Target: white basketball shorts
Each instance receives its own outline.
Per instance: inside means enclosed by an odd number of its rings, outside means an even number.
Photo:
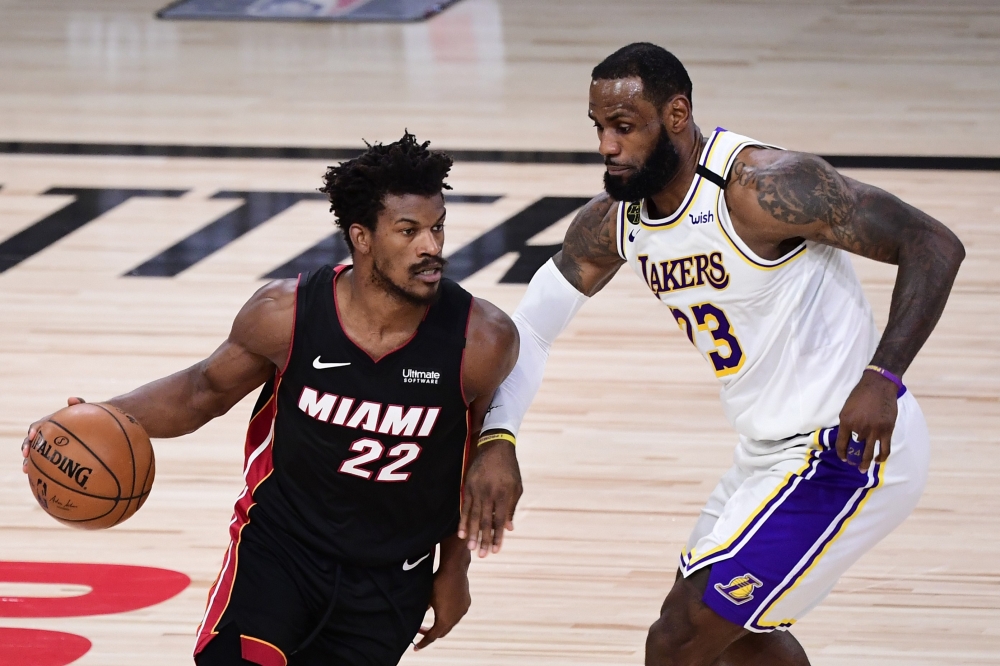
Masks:
[[[866,474],[839,459],[834,448],[838,427],[826,428],[781,442],[781,449],[765,455],[749,455],[741,442],[736,448],[733,467],[725,474],[709,498],[680,559],[681,574],[686,577],[703,568],[712,566],[703,601],[722,617],[755,633],[788,628],[827,596],[841,575],[859,558],[893,530],[913,511],[925,486],[929,457],[929,433],[917,400],[907,391],[898,400],[898,414],[889,457],[884,464],[873,464]]]

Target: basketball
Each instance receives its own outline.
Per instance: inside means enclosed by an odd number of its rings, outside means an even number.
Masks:
[[[64,524],[81,529],[104,529],[119,524],[134,514],[144,503],[150,492],[154,477],[155,465],[151,443],[144,430],[134,418],[111,405],[103,403],[84,403],[67,407],[50,416],[40,427],[30,446],[27,469],[30,486],[40,506],[52,517]]]

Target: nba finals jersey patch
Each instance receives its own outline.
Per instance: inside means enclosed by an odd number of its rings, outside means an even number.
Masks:
[[[640,217],[641,203],[637,202],[627,203],[625,215],[626,219],[629,224],[640,224]]]
[[[747,572],[746,574],[733,578],[728,584],[724,585],[720,583],[715,584],[714,588],[727,599],[734,604],[741,605],[750,601],[754,598],[753,594],[756,588],[762,587],[763,583]]]

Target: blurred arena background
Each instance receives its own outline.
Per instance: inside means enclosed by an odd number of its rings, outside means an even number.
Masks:
[[[456,155],[445,251],[464,287],[512,312],[534,268],[556,251],[573,210],[601,189],[602,164],[586,109],[590,69],[606,55],[631,41],[653,41],[682,59],[694,82],[694,116],[705,133],[718,125],[777,145],[826,155],[851,176],[879,185],[945,222],[969,249],[946,313],[907,377],[929,420],[934,454],[928,490],[914,515],[846,575],[826,602],[795,628],[818,666],[1000,664],[1000,451],[1000,307],[1000,5],[993,1],[874,1],[460,0],[425,20],[399,23],[157,19],[167,0],[0,0],[0,453],[0,663],[12,666],[121,666],[189,663],[194,633],[228,540],[226,528],[240,488],[243,436],[251,400],[185,439],[156,442],[158,476],[149,502],[130,522],[103,533],[74,532],[43,515],[21,474],[19,447],[28,424],[74,395],[100,400],[191,364],[216,348],[240,306],[267,278],[345,256],[317,188],[326,165],[350,156],[368,141],[394,141],[405,129]],[[500,555],[471,565],[473,608],[452,634],[403,664],[503,665],[640,664],[646,631],[674,577],[676,559],[702,503],[729,462],[735,436],[722,415],[712,374],[637,280],[625,274],[587,305],[554,349],[544,385],[526,422],[518,448],[526,489],[513,532]],[[100,585],[127,597],[113,582],[90,583],[79,564],[145,566],[183,573],[192,583],[176,596],[101,610],[85,601]],[[886,317],[895,269],[859,259],[855,262],[881,325]],[[326,3],[322,11],[353,10],[350,2]]]

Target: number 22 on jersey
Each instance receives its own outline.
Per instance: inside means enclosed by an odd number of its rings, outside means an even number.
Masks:
[[[711,303],[691,305],[690,310],[699,331],[709,332],[716,347],[706,353],[713,366],[716,375],[721,378],[738,373],[742,367],[745,360],[745,355],[727,316],[723,310]],[[671,313],[677,322],[679,327],[696,347],[691,318],[681,309],[670,306]]]
[[[408,481],[411,472],[402,472],[403,468],[416,460],[420,456],[421,448],[416,442],[404,442],[394,446],[387,451],[387,457],[399,459],[381,467],[375,476],[375,481],[384,482],[393,482]],[[380,441],[370,438],[364,438],[354,441],[349,448],[362,454],[343,461],[338,472],[359,477],[365,479],[371,479],[374,472],[361,466],[380,459],[385,452],[385,447]]]

